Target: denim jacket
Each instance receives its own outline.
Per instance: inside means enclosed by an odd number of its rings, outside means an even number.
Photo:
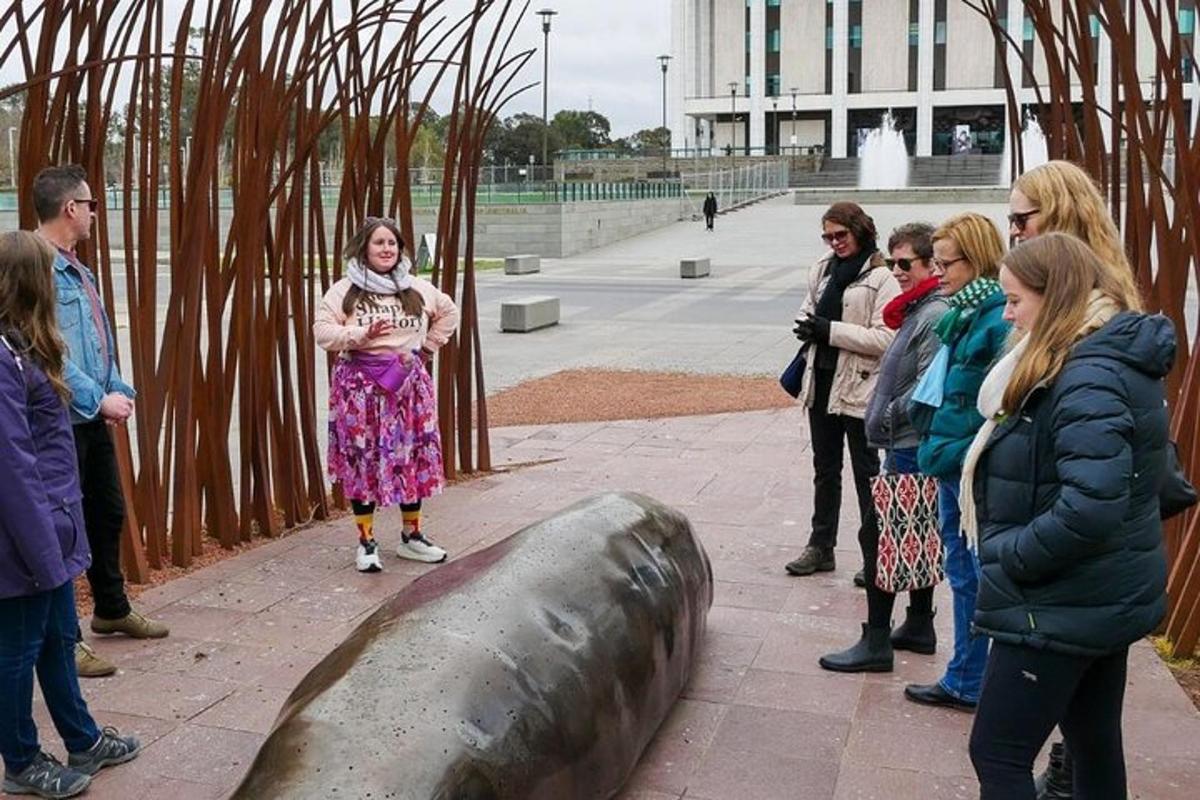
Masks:
[[[83,265],[78,267],[58,251],[54,264],[57,299],[58,323],[67,346],[65,378],[71,392],[70,417],[73,425],[97,419],[102,398],[110,392],[118,392],[132,399],[137,395],[134,389],[121,378],[115,363],[113,329],[102,306],[100,310],[106,341],[103,349],[94,323],[89,297],[83,281],[87,280],[98,295],[97,283],[91,271]],[[102,363],[105,348],[108,354],[107,363]]]

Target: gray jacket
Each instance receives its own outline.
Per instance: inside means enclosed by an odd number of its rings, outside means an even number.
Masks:
[[[934,330],[938,322],[948,309],[947,301],[935,292],[918,300],[909,308],[905,318],[893,341],[881,359],[878,382],[867,409],[865,420],[868,443],[874,447],[892,449],[917,447],[920,438],[910,422],[908,414],[909,401],[921,375],[929,365],[941,344]]]

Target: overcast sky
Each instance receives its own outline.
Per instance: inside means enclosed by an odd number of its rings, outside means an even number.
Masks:
[[[543,36],[537,10],[548,7],[559,12],[553,19],[550,39],[549,114],[563,108],[587,110],[590,98],[592,109],[609,117],[614,138],[645,128],[657,127],[661,120],[661,74],[656,56],[670,50],[670,0],[531,0],[530,10],[512,44],[515,51],[534,47],[539,50],[524,71],[522,84],[541,80]],[[541,114],[541,86],[515,99],[504,111],[505,117],[519,111]],[[19,58],[13,57],[0,73],[0,84],[22,79]],[[449,0],[447,9],[469,8],[473,0]],[[169,9],[178,12],[185,6],[185,0],[165,0]],[[204,0],[198,0],[194,19],[203,20]],[[448,100],[434,100],[435,107],[444,113]],[[7,38],[15,28],[7,27],[0,38]],[[174,21],[168,12],[168,26]],[[26,33],[36,37],[37,30]]]

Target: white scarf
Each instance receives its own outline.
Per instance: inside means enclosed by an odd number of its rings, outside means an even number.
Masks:
[[[1008,385],[1028,345],[1030,337],[1026,335],[992,367],[982,383],[977,402],[977,409],[984,419],[984,423],[975,436],[965,456],[959,487],[960,529],[970,548],[976,551],[978,544],[978,524],[973,493],[974,473],[979,460],[993,432],[1004,417],[1003,398]],[[1085,316],[1085,320],[1078,333],[1079,340],[1100,328],[1121,311],[1113,300],[1098,290],[1092,290]]]
[[[354,286],[373,294],[394,295],[412,287],[413,281],[410,271],[412,265],[408,258],[402,255],[396,267],[386,273],[380,273],[365,267],[353,258],[349,260],[346,266],[346,275]]]

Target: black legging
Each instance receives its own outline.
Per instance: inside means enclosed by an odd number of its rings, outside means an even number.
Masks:
[[[372,502],[368,503],[353,499],[350,500],[353,513],[359,515],[373,514],[376,509],[376,504]],[[412,511],[417,511],[421,510],[421,501],[409,504],[400,504],[401,512]]]
[[[1032,771],[1035,758],[1057,723],[1074,760],[1074,797],[1078,800],[1123,800],[1127,797],[1121,726],[1128,648],[1102,657],[1073,656],[994,641],[990,654],[970,741],[970,755],[980,782],[981,800],[1033,800],[1035,793]]]

